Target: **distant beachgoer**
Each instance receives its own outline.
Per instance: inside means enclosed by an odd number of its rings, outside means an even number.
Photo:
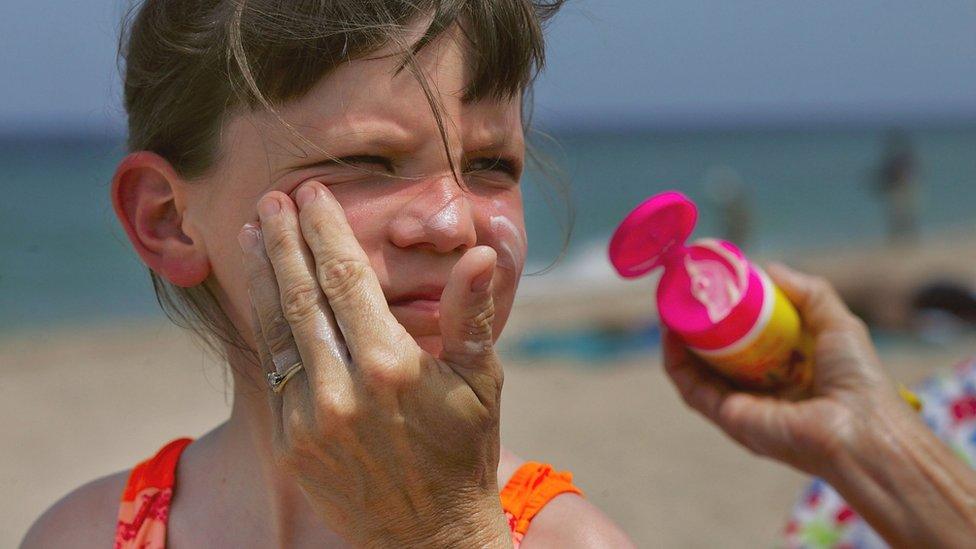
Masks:
[[[790,548],[874,548],[883,539],[895,547],[971,547],[976,537],[976,472],[971,468],[976,452],[976,362],[959,366],[953,375],[940,377],[920,387],[920,396],[925,406],[921,416],[902,400],[895,385],[880,363],[865,325],[853,316],[828,283],[773,264],[767,272],[796,305],[815,342],[815,371],[811,395],[796,401],[736,390],[696,359],[670,334],[664,348],[666,369],[686,402],[755,454],[780,461],[820,479],[804,495],[786,531]],[[940,440],[929,427],[945,439]]]
[[[886,138],[885,151],[880,164],[876,171],[874,185],[876,191],[881,195],[885,205],[885,213],[887,221],[887,233],[890,240],[898,242],[914,240],[918,233],[918,193],[916,177],[917,161],[910,141],[904,133],[893,130]]]
[[[748,250],[753,234],[753,212],[748,190],[735,170],[729,167],[722,167],[711,170],[706,178],[706,192],[713,203],[721,224],[719,229],[721,238],[734,243],[743,250]]]

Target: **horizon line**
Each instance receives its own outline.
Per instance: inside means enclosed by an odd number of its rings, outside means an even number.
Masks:
[[[630,134],[663,132],[783,131],[792,130],[874,129],[894,128],[965,127],[976,125],[976,112],[842,113],[827,115],[821,113],[765,114],[735,112],[709,115],[681,115],[632,117],[625,119],[612,115],[586,115],[573,117],[533,116],[531,129],[556,134],[619,133]],[[117,124],[92,124],[89,117],[85,123],[77,120],[53,121],[31,125],[22,121],[0,121],[0,140],[21,139],[49,139],[121,141],[127,137],[125,127]]]

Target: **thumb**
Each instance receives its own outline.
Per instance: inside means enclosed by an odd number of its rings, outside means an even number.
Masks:
[[[497,256],[493,248],[486,246],[478,246],[467,251],[454,266],[442,296],[439,322],[443,343],[442,359],[461,365],[473,367],[486,355],[492,353],[494,309],[492,294],[492,282]]]
[[[493,331],[494,309],[492,294],[492,282],[497,256],[493,248],[486,246],[478,246],[467,251],[453,268],[448,282],[442,295],[439,322],[443,345],[441,357],[474,391],[483,404],[496,402],[501,390],[502,372],[493,349],[494,336]]]
[[[833,388],[852,387],[882,388],[886,392],[893,387],[878,358],[867,326],[849,310],[831,284],[822,278],[804,274],[779,264],[769,266],[768,272],[775,282],[795,305],[805,326],[815,339],[814,361],[815,365],[815,392],[823,392]]]

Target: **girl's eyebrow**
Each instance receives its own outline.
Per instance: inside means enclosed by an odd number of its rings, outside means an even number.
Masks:
[[[388,155],[407,155],[421,148],[428,138],[440,140],[440,135],[425,136],[424,132],[410,129],[395,118],[384,116],[352,116],[346,114],[317,120],[314,125],[296,126],[317,149],[309,149],[309,144],[296,144],[305,155],[294,154],[294,150],[273,155],[280,159],[280,165],[272,171],[272,180],[277,179],[289,172],[314,167],[337,165],[336,158],[329,157],[361,156],[376,153]],[[518,141],[503,127],[490,125],[477,128],[469,137],[472,147],[464,154],[475,154],[509,149]]]
[[[292,152],[284,152],[274,155],[280,160],[280,164],[272,173],[272,177],[276,179],[284,173],[310,167],[337,164],[335,158],[329,158],[329,154],[338,157],[350,155],[362,155],[369,151],[381,151],[389,154],[410,152],[419,142],[416,132],[410,132],[402,125],[392,120],[372,118],[354,122],[350,122],[342,117],[337,117],[324,120],[315,126],[300,126],[299,129],[305,138],[317,148],[312,150],[307,143],[295,145],[305,154],[299,155]],[[341,155],[335,152],[342,151]]]

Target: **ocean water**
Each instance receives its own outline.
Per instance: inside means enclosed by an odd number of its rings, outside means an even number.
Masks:
[[[721,235],[720,213],[711,198],[714,180],[736,179],[746,191],[753,226],[747,246],[750,251],[773,251],[790,247],[820,247],[883,239],[885,229],[883,211],[870,183],[883,152],[885,132],[880,128],[827,130],[776,130],[619,133],[557,133],[555,142],[535,138],[538,148],[562,171],[561,180],[571,191],[570,203],[576,213],[567,261],[588,247],[603,246],[619,219],[641,200],[664,189],[680,189],[701,204],[698,235]],[[159,314],[146,273],[118,226],[108,200],[108,184],[116,162],[124,155],[121,142],[110,139],[54,138],[0,138],[0,322],[0,332],[53,324]],[[917,158],[921,224],[924,232],[974,223],[976,200],[976,127],[914,129],[907,133]],[[534,169],[524,179],[530,272],[550,264],[563,247],[565,205],[548,192],[553,184]]]

